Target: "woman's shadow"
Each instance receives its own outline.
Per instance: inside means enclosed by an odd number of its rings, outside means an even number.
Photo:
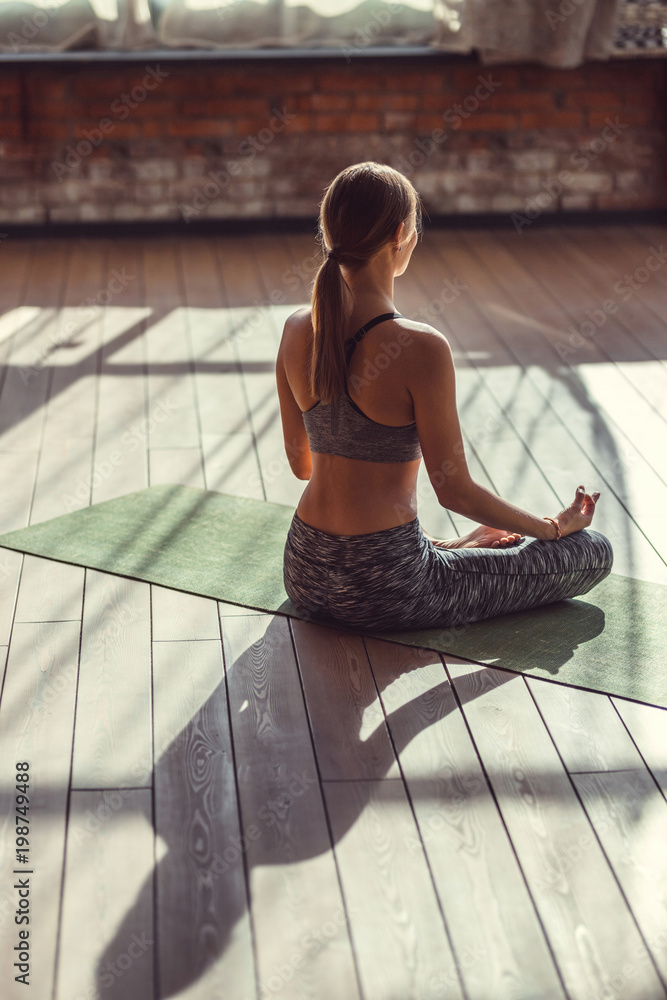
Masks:
[[[305,691],[308,714],[314,725],[318,757],[322,777],[345,778],[336,772],[336,755],[370,769],[373,777],[396,776],[396,756],[424,729],[484,692],[484,666],[457,684],[455,698],[438,652],[369,639],[372,666],[360,635],[294,620],[291,635],[287,617],[251,615],[223,619],[226,673],[180,733],[161,752],[154,771],[156,831],[167,848],[97,963],[98,992],[110,1000],[145,1000],[149,980],[155,975],[154,996],[160,1000],[176,995],[208,975],[227,948],[235,948],[240,957],[226,956],[225,984],[207,986],[206,1000],[242,1000],[255,995],[256,985],[245,978],[252,965],[247,880],[251,868],[298,863],[331,851],[330,822],[312,822],[312,814],[325,808],[306,725],[300,684]],[[603,631],[605,614],[595,606],[569,600],[554,606],[557,626],[544,634],[551,672],[570,658],[575,647]],[[377,702],[388,687],[411,671],[441,670],[427,690],[384,716]],[[337,840],[354,824],[368,802],[370,782],[356,781],[354,807],[336,827]],[[132,940],[138,941],[149,914],[155,914],[155,924],[143,940],[153,942],[150,948],[136,944],[137,959],[119,975],[110,974]],[[329,673],[317,664],[317,647],[332,640],[346,662]],[[503,670],[494,675],[493,687],[517,675]],[[490,653],[488,647],[467,654]],[[377,722],[367,737],[361,734]],[[565,613],[570,627],[562,628]]]

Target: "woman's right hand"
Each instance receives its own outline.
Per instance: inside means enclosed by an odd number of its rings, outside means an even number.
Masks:
[[[561,538],[587,527],[591,524],[595,510],[596,503],[601,493],[596,492],[591,495],[587,494],[583,486],[579,486],[576,491],[574,499],[570,506],[559,513],[556,518],[560,527]]]

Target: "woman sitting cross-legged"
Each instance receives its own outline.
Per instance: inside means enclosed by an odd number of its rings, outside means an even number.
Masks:
[[[284,584],[291,601],[311,617],[355,629],[383,630],[454,626],[585,594],[609,574],[613,557],[610,541],[590,527],[599,495],[577,487],[571,506],[552,517],[538,516],[509,503],[474,481],[468,470],[456,406],[454,365],[448,340],[432,326],[404,318],[394,307],[394,279],[405,272],[422,228],[419,194],[403,175],[386,165],[367,161],[344,169],[327,188],[320,209],[320,235],[326,255],[314,280],[311,308],[300,308],[286,320],[277,360],[277,380],[286,450],[294,475],[308,481],[291,523],[284,552]],[[422,457],[440,505],[480,523],[480,527],[461,539],[440,542],[423,532],[417,514],[417,475]]]

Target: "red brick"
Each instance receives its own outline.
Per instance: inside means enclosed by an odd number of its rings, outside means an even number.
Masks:
[[[43,73],[33,74],[30,73],[26,75],[26,90],[31,99],[36,100],[61,100],[66,99],[70,96],[72,80],[66,76],[57,77],[47,76]]]
[[[451,70],[453,89],[464,95],[473,92],[482,81],[490,78],[495,83],[500,83],[500,90],[509,90],[516,89],[518,85],[518,74],[517,70],[503,65],[490,67],[478,65]]]
[[[530,90],[576,90],[580,91],[588,89],[585,74],[582,67],[571,69],[556,69],[548,67],[528,66],[520,69],[520,81],[521,87]]]
[[[100,73],[99,68],[96,74],[81,74],[74,82],[73,90],[75,97],[84,99],[99,98],[110,102],[119,97],[122,92],[127,91],[134,85],[134,81],[130,78],[126,72]]]
[[[113,126],[113,130],[108,131],[105,136],[105,142],[109,139],[116,140],[138,138],[142,132],[138,123],[129,121],[119,121],[112,118]],[[83,137],[83,129],[90,131],[98,126],[99,122],[84,123],[76,122],[74,133],[76,137]]]
[[[570,92],[565,95],[563,106],[564,108],[587,109],[606,109],[609,111],[617,111],[619,107],[623,102],[621,95],[617,92],[607,91],[587,91],[580,93]]]
[[[0,115],[4,118],[18,118],[20,114],[20,101],[18,97],[0,97]]]
[[[293,118],[290,118],[286,126],[286,130],[290,132],[298,132],[300,133],[312,131],[314,130],[314,117],[311,115],[302,114],[300,115],[296,114]]]
[[[603,127],[608,124],[608,119],[614,122],[618,119],[620,123],[633,127],[654,124],[658,125],[661,123],[660,116],[649,110],[620,108],[610,112],[594,111],[588,112],[587,118],[587,122],[590,127],[598,129]]]
[[[211,75],[205,72],[190,72],[189,76],[183,75],[182,71],[177,71],[171,64],[168,68],[166,65],[159,67],[170,74],[164,79],[160,80],[155,89],[150,93],[156,96],[159,94],[160,99],[174,98],[189,99],[199,96],[206,98],[211,96],[213,79]],[[115,96],[119,96],[121,90],[128,91],[132,86],[140,85],[141,74],[138,78],[134,78],[130,85],[119,88]]]
[[[436,91],[440,93],[443,89],[443,83],[446,78],[445,70],[440,71],[419,73],[409,72],[390,74],[385,77],[384,87],[388,91],[415,92],[419,93]]]
[[[167,124],[167,135],[174,136],[192,137],[197,138],[223,136],[228,135],[234,131],[232,121],[221,119],[216,121],[209,120],[191,121],[193,120],[181,121],[172,121]]]
[[[20,85],[18,75],[14,75],[5,70],[0,75],[0,95],[6,96],[19,95],[20,93]]]
[[[29,128],[30,138],[41,139],[53,139],[64,140],[69,139],[73,136],[69,122],[45,120],[31,120]],[[3,125],[3,132],[5,127]]]
[[[267,113],[250,117],[239,117],[234,120],[229,120],[232,125],[232,129],[236,134],[247,135],[255,134],[262,129],[270,127],[270,123],[272,115]]]
[[[596,199],[597,207],[602,210],[645,209],[649,209],[654,208],[658,209],[667,207],[667,197],[659,198],[654,193],[646,192],[648,193],[641,192],[635,197],[629,196],[626,192],[613,194],[598,195]]]
[[[422,107],[420,95],[395,93],[390,92],[385,95],[379,94],[358,94],[356,98],[356,107],[361,110],[404,111],[415,111]],[[445,101],[444,95],[428,95]]]
[[[226,117],[239,115],[266,114],[270,110],[265,99],[247,97],[243,98],[231,97],[211,100],[187,100],[178,104],[179,113],[187,116],[198,117]]]
[[[37,141],[21,141],[9,143],[3,143],[0,139],[0,154],[4,160],[30,160],[35,161],[42,153],[40,145]],[[3,126],[3,137],[10,137],[6,130],[6,126]],[[17,123],[12,123],[12,128],[19,124]],[[16,133],[12,132],[12,137],[16,136]]]
[[[151,96],[140,102],[132,102],[136,105],[132,107],[122,102],[123,106],[129,110],[129,114],[121,120],[140,119],[150,120],[160,118],[180,117],[177,106],[172,100],[160,100]],[[112,102],[107,107],[106,113],[102,117],[119,118],[120,106]]]
[[[517,116],[512,114],[495,113],[482,111],[472,113],[469,118],[463,119],[459,127],[459,131],[505,131],[517,128]]]
[[[399,130],[409,130],[414,131],[416,120],[415,114],[411,112],[386,112],[383,117],[384,131],[390,132]]]
[[[449,108],[452,102],[452,95],[444,94],[424,94],[419,97],[419,109],[426,112],[433,111],[442,113]]]
[[[337,94],[316,92],[308,95],[299,95],[297,102],[297,106],[301,110],[328,111],[333,112],[351,110],[354,98],[351,93]]]
[[[315,116],[315,130],[321,132],[334,132],[377,131],[380,127],[380,118],[379,114],[361,113],[353,113],[348,115],[319,114]]]
[[[30,118],[36,118],[59,119],[70,120],[75,119],[85,113],[83,108],[78,105],[71,102],[63,101],[40,100],[34,99],[30,103]]]
[[[508,110],[517,111],[540,109],[552,109],[554,105],[554,94],[549,92],[538,92],[520,91],[506,92],[500,90],[493,93],[488,100],[489,106],[492,106],[494,111]]]
[[[237,71],[228,70],[216,77],[212,76],[208,78],[206,87],[203,96],[219,95],[232,97],[248,95],[260,95],[273,94],[277,92],[286,92],[290,89],[288,80],[284,80],[277,74],[269,75],[265,72],[249,72],[241,74]],[[187,86],[183,86],[183,96],[188,96]],[[310,89],[294,87],[293,90]]]
[[[22,138],[21,132],[22,132],[20,124],[18,121],[5,121],[2,125],[2,138]],[[3,156],[7,156],[7,152],[3,148]]]
[[[578,128],[582,126],[583,121],[581,112],[575,111],[562,111],[556,110],[548,111],[546,110],[542,112],[526,112],[521,114],[520,119],[521,128],[530,129],[561,128]]]
[[[142,121],[141,126],[141,131],[143,136],[149,138],[155,138],[162,137],[166,132],[166,121]]]
[[[336,71],[323,71],[317,74],[315,89],[319,91],[331,91],[335,92],[353,90],[357,92],[367,90],[385,90],[385,78],[379,73],[372,74],[367,72],[363,73],[355,72],[354,66],[347,70]]]

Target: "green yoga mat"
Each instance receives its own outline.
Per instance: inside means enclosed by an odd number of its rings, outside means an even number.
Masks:
[[[252,609],[304,618],[289,601],[283,588],[282,565],[284,543],[293,514],[292,507],[175,485],[158,485],[0,536],[0,546],[213,598]],[[664,649],[667,642],[667,587],[612,575],[585,597],[462,627],[369,634],[395,642],[437,650],[477,662],[660,706],[667,707],[667,674]]]

